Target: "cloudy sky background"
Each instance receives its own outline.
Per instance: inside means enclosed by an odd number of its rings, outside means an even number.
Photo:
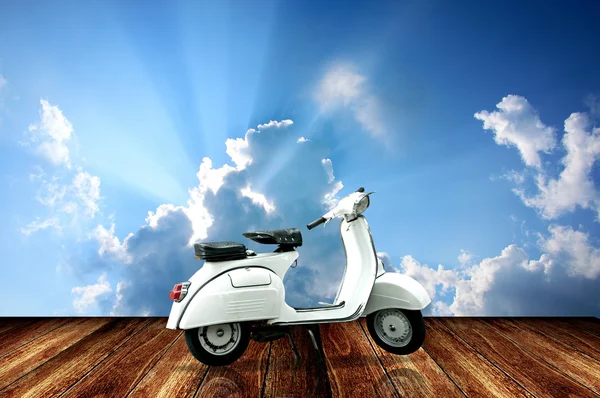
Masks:
[[[241,234],[254,229],[301,227],[304,238],[299,265],[285,276],[289,305],[311,305],[334,298],[345,265],[337,222],[308,232],[304,225],[322,215],[335,200],[361,187],[375,191],[367,216],[379,254],[390,270],[406,273],[423,283],[434,300],[426,315],[600,315],[600,208],[598,159],[600,155],[600,78],[598,74],[600,31],[593,18],[600,10],[594,2],[548,7],[545,2],[504,2],[501,7],[467,3],[400,1],[327,3],[258,1],[251,8],[244,2],[152,2],[152,7],[135,2],[89,2],[85,7],[63,2],[33,6],[27,2],[8,2],[0,16],[0,266],[0,315],[168,315],[170,287],[192,275],[203,263],[193,259],[193,241],[236,240],[257,251],[273,249],[247,241]]]

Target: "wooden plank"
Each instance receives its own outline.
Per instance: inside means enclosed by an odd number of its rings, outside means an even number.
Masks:
[[[67,323],[69,320],[65,318],[53,318],[49,319],[40,320],[13,328],[10,332],[0,334],[0,357],[17,348],[36,339],[53,330]]]
[[[72,320],[66,324],[14,350],[0,358],[0,390],[32,370],[109,322],[109,318],[81,318]]]
[[[117,351],[102,362],[78,382],[65,392],[64,397],[100,396],[113,397],[126,396],[155,364],[162,355],[177,338],[180,333],[166,328],[166,318],[153,318],[150,323],[121,346]]]
[[[498,332],[491,326],[477,319],[469,318],[445,318],[440,321],[485,357],[537,397],[565,397],[569,396],[584,397],[597,397],[594,393],[579,383],[574,381],[545,362],[534,356]]]
[[[87,373],[95,366],[116,350],[129,338],[147,324],[149,320],[142,318],[114,319],[113,320],[60,353],[0,392],[1,396],[14,397],[51,397],[60,395]]]
[[[268,370],[264,388],[264,397],[298,397],[315,396],[322,397],[328,395],[327,380],[327,372],[325,366],[319,366],[318,354],[313,345],[308,332],[309,328],[304,326],[294,326],[291,332],[299,353],[302,358],[295,370],[293,368],[295,357],[292,350],[290,341],[288,337],[277,340],[272,343],[269,359]],[[313,333],[318,333],[318,328],[312,328]]]
[[[421,349],[412,354],[405,356],[396,355],[388,352],[379,347],[371,337],[368,330],[365,318],[361,318],[360,322],[362,329],[369,340],[393,384],[401,396],[414,397],[464,397],[463,393],[441,369],[423,349]]]
[[[534,355],[553,365],[560,371],[570,376],[595,392],[600,394],[600,362],[578,351],[573,350],[569,345],[552,339],[539,331],[530,329],[522,326],[522,321],[504,318],[487,318],[482,321],[493,326],[504,335],[516,342],[521,346]]]
[[[320,324],[320,331],[328,372],[331,391],[333,397],[353,396],[374,397],[394,397],[399,396],[379,360],[368,339],[357,321],[345,323]]]
[[[457,336],[449,329],[445,327],[440,319],[434,318],[426,318],[427,334],[423,347],[432,358],[467,396],[492,397],[504,397],[533,396],[527,391]]]
[[[586,331],[597,336],[600,336],[600,322],[598,322],[597,318],[561,318],[561,319],[578,328]]]
[[[600,336],[597,336],[568,323],[552,318],[529,318],[522,323],[527,327],[536,329],[548,336],[561,341],[566,344],[600,361]]]
[[[175,343],[163,356],[152,369],[141,381],[129,395],[133,397],[193,397],[205,376],[208,371],[208,366],[197,361],[190,353],[186,344],[183,332],[179,332],[180,334]]]
[[[16,327],[34,322],[32,318],[28,318],[2,317],[4,318],[0,318],[0,333],[3,333]]]
[[[258,343],[251,340],[245,352],[240,359],[228,366],[224,367],[210,367],[208,372],[196,394],[197,397],[260,397],[267,370],[267,366],[270,347],[271,343]]]

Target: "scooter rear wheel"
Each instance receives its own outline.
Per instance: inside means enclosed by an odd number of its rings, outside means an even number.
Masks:
[[[248,324],[244,323],[227,323],[229,324],[214,325],[185,330],[185,337],[188,348],[192,355],[199,361],[210,366],[225,366],[234,362],[242,356],[246,349],[249,343],[250,333],[250,328]]]
[[[417,310],[409,310],[394,308],[383,309],[367,315],[367,326],[370,334],[373,339],[380,347],[389,352],[399,355],[408,355],[418,350],[422,345],[425,339],[426,329],[421,311]]]

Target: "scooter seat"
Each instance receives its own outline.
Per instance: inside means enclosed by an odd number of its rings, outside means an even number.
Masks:
[[[194,244],[195,254],[195,258],[211,262],[218,261],[227,261],[247,258],[246,246],[240,243],[234,242],[226,241],[224,242],[214,242],[198,243]]]
[[[302,246],[302,236],[300,231],[295,228],[287,228],[289,229],[270,230],[251,232],[247,232],[243,234],[245,237],[262,244],[275,244],[293,246],[293,247]]]

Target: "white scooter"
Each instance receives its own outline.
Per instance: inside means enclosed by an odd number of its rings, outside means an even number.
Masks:
[[[334,303],[319,303],[322,307],[310,308],[293,308],[285,302],[284,276],[289,268],[296,266],[299,255],[295,248],[302,245],[302,234],[295,228],[245,233],[244,236],[261,244],[277,244],[278,248],[273,252],[256,254],[242,244],[233,242],[195,243],[195,258],[205,260],[205,264],[186,282],[176,284],[170,294],[173,303],[167,325],[167,329],[183,329],[189,350],[198,361],[213,366],[225,366],[237,360],[244,353],[250,339],[261,342],[271,341],[288,335],[298,363],[299,356],[289,330],[289,325],[299,325],[353,321],[366,316],[368,329],[373,340],[384,350],[400,355],[410,354],[420,348],[425,338],[425,326],[421,311],[432,301],[423,286],[413,279],[399,273],[385,272],[383,262],[378,259],[368,224],[362,214],[370,205],[370,194],[361,189],[341,199],[336,207],[306,227],[310,230],[337,217],[342,217],[340,232],[347,259],[346,269]],[[309,329],[313,343],[318,350],[314,336]]]

